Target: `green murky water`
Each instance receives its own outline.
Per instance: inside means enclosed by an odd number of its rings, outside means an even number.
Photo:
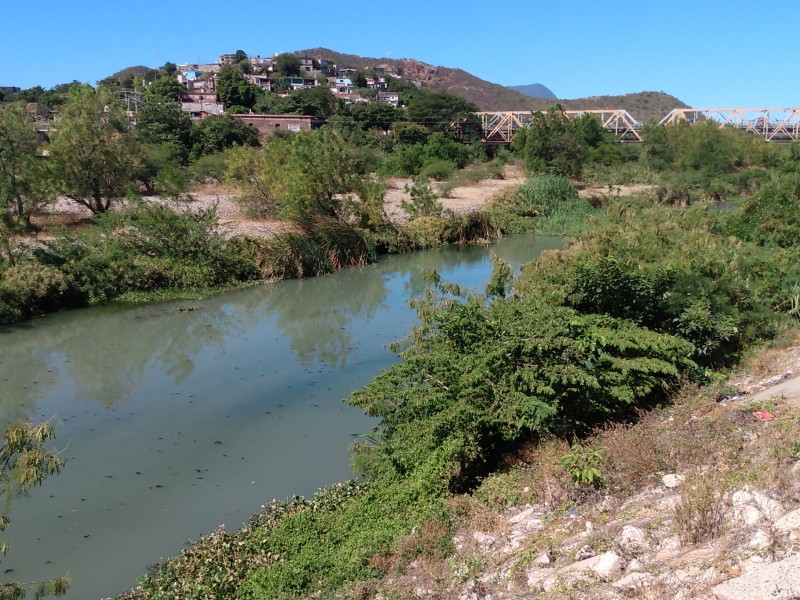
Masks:
[[[350,392],[362,386],[396,360],[385,345],[407,333],[415,320],[407,300],[423,291],[422,270],[437,269],[445,279],[480,291],[491,273],[490,251],[517,267],[545,249],[561,247],[560,238],[508,237],[490,248],[451,248],[386,258],[367,268],[346,270],[328,277],[260,286],[201,301],[93,308],[52,315],[15,328],[0,329],[0,420],[56,418],[56,447],[64,448],[65,470],[14,504],[5,538],[14,546],[0,565],[5,580],[27,581],[68,574],[73,582],[66,599],[100,598],[131,588],[148,565],[179,552],[185,542],[220,526],[237,529],[266,501],[298,494],[310,495],[319,487],[353,477],[347,462],[351,435],[370,431],[373,421],[343,402]]]

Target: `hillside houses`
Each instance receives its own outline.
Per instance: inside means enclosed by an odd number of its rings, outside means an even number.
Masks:
[[[246,62],[242,72],[247,81],[260,89],[285,95],[304,89],[327,86],[335,96],[347,103],[372,101],[357,92],[359,87],[377,91],[373,101],[399,107],[399,94],[388,91],[390,78],[397,76],[380,67],[372,69],[373,75],[363,76],[357,69],[346,66],[339,67],[326,59],[304,56],[297,59],[299,70],[296,75],[277,77],[278,67],[273,58],[248,57],[240,51],[234,54],[221,54],[218,63],[178,65],[177,80],[187,88],[181,96],[182,109],[194,118],[223,114],[225,108],[218,98],[215,81],[223,68]],[[358,75],[359,81],[353,80]]]

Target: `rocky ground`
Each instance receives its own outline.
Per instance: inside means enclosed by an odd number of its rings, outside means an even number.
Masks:
[[[540,488],[560,485],[555,478],[538,477],[517,494],[537,500],[492,511],[469,499],[462,499],[465,522],[452,539],[455,553],[444,561],[422,557],[382,582],[382,597],[391,598],[401,589],[401,597],[472,600],[550,599],[609,600],[635,599],[650,600],[800,600],[800,376],[800,338],[784,348],[762,352],[729,381],[728,394],[717,402],[701,394],[644,418],[638,438],[634,435],[639,426],[605,435],[605,444],[616,439],[627,454],[639,454],[641,464],[652,460],[653,438],[665,438],[659,449],[687,455],[694,460],[678,459],[679,471],[650,473],[648,484],[617,491],[619,478],[600,491],[588,490],[566,497]],[[529,468],[548,469],[541,459]],[[603,447],[603,434],[592,443]],[[613,447],[608,445],[613,469]]]

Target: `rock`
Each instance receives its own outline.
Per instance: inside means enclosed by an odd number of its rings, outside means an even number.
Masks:
[[[621,561],[619,556],[613,552],[606,552],[606,553],[583,560],[579,561],[561,569],[559,572],[566,573],[580,573],[587,570],[590,570],[600,577],[607,577],[621,573]]]
[[[626,567],[626,572],[633,572],[640,571],[643,567],[642,563],[638,559],[634,559],[630,561]]]
[[[635,526],[625,525],[615,539],[615,541],[622,551],[629,554],[638,554],[648,547],[647,537],[644,530]]]
[[[732,495],[731,500],[733,506],[748,505],[754,503],[753,495],[749,491],[745,490],[739,490]]]
[[[714,587],[713,591],[720,600],[740,600],[760,597],[771,600],[790,600],[800,595],[800,554],[793,554],[783,560],[767,564],[759,564],[755,563],[746,565],[742,575]]]
[[[741,504],[739,505],[735,505],[731,512],[731,518],[734,523],[745,526],[753,526],[758,524],[762,520],[763,516],[760,510],[753,506],[746,504]]]
[[[800,529],[800,509],[797,509],[784,515],[775,521],[774,524],[775,529],[782,531],[788,531]]]
[[[706,547],[700,547],[683,554],[680,558],[681,563],[695,567],[696,567],[703,563],[711,561],[715,555],[715,549],[711,546]]]
[[[547,552],[543,552],[534,560],[534,564],[543,565],[547,565],[551,563],[551,559],[548,553]]]
[[[751,549],[759,550],[767,548],[771,545],[771,538],[769,534],[763,530],[758,530],[751,539],[748,545]]]
[[[525,521],[532,516],[537,513],[536,507],[529,507],[512,517],[508,519],[508,522],[513,525],[521,523]]]
[[[643,573],[633,572],[620,579],[612,584],[612,587],[623,590],[628,589],[645,587],[648,581],[653,580],[653,576],[648,573]]]
[[[549,591],[555,584],[558,578],[557,572],[553,569],[547,568],[536,568],[528,571],[527,583],[529,588],[533,590],[540,590]]]
[[[480,548],[484,551],[488,550],[497,544],[497,538],[491,535],[477,531],[473,533],[473,538],[478,544]]]
[[[588,545],[584,545],[577,550],[574,556],[576,561],[580,561],[596,556],[596,554],[592,547]]]
[[[782,504],[766,495],[755,491],[752,495],[754,503],[766,518],[773,521],[778,519],[784,515],[786,511]]]
[[[685,481],[685,477],[681,475],[675,474],[667,474],[662,477],[662,484],[668,489],[674,489],[678,487]]]

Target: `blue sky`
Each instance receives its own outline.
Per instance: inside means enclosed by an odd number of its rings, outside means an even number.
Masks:
[[[123,68],[139,64],[156,67],[167,61],[178,63],[216,60],[221,53],[242,49],[250,55],[267,55],[317,46],[366,56],[416,59],[436,65],[461,68],[481,78],[504,85],[543,83],[561,98],[649,91],[665,91],[694,107],[775,107],[800,106],[800,78],[797,71],[800,46],[791,30],[796,24],[796,0],[754,3],[737,0],[676,0],[668,2],[601,0],[483,2],[464,0],[457,3],[410,0],[390,2],[355,0],[340,2],[309,0],[303,2],[178,0],[42,0],[32,3],[3,0],[3,60],[0,66],[0,85],[48,87],[74,79],[92,83]]]

